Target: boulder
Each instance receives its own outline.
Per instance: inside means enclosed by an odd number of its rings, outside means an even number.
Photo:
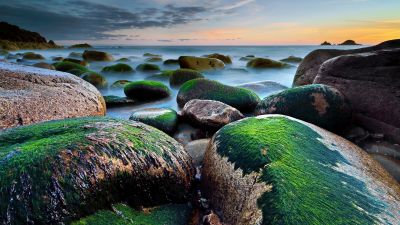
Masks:
[[[143,72],[148,72],[153,73],[151,72],[156,72],[160,71],[160,67],[159,66],[154,64],[144,63],[145,64],[141,64],[136,67],[136,70]]]
[[[185,150],[191,157],[195,167],[200,166],[202,165],[205,152],[210,141],[210,139],[198,139],[200,140],[195,140],[188,143],[184,146]]]
[[[308,85],[285,90],[267,97],[260,102],[255,111],[255,115],[272,114],[281,114],[290,116],[316,125],[332,131],[335,131],[344,127],[345,126],[350,124],[351,118],[351,109],[344,97],[338,90],[330,86],[314,84],[315,85]]]
[[[106,52],[98,51],[89,50],[85,50],[83,54],[82,55],[83,59],[87,61],[113,61],[113,57],[107,53]]]
[[[148,80],[163,81],[168,81],[173,73],[175,71],[173,70],[162,70],[164,71],[160,71],[162,72],[148,77],[144,79]]]
[[[326,41],[325,40],[322,44],[321,42],[321,45],[329,46],[332,45],[332,44]]]
[[[78,52],[71,52],[68,56],[68,57],[81,59],[83,55],[82,53]]]
[[[163,64],[166,65],[179,65],[179,60],[175,59],[168,59],[164,61]]]
[[[131,82],[125,85],[124,90],[125,95],[129,98],[130,98],[138,100],[151,100],[165,98],[170,96],[171,92],[169,88],[167,86],[160,82],[156,81],[134,81],[136,82]]]
[[[33,66],[40,68],[52,70],[55,70],[55,67],[54,66],[44,62],[41,62],[33,64]]]
[[[144,53],[143,56],[146,57],[163,57],[161,55],[149,53]]]
[[[124,88],[127,83],[132,82],[128,80],[118,80],[114,82],[110,87],[111,88],[117,89],[120,88]]]
[[[107,66],[102,69],[103,72],[116,72],[120,73],[129,72],[134,72],[134,69],[130,66],[126,64],[122,63],[119,63],[111,66]]]
[[[121,58],[117,60],[115,61],[117,62],[128,62],[132,61],[128,58]]]
[[[359,53],[364,53],[378,50],[396,48],[400,48],[400,38],[395,40],[390,40],[374,46],[356,49],[347,50],[327,49],[321,49],[315,50],[308,54],[301,63],[298,68],[294,77],[293,86],[299,86],[303,85],[312,84],[319,70],[321,65],[326,61],[335,57],[342,55],[352,54]]]
[[[79,44],[75,44],[68,47],[70,48],[92,48],[92,46],[90,44],[86,43],[83,43]]]
[[[3,201],[0,205],[0,222],[11,224],[24,224],[28,221],[33,224],[68,224],[72,221],[91,214],[102,209],[109,209],[113,203],[117,203],[123,201],[133,207],[152,206],[173,202],[186,202],[193,175],[190,156],[184,151],[183,147],[167,135],[149,126],[137,122],[100,117],[86,117],[48,122],[11,129],[0,134],[0,161],[0,197]]]
[[[86,72],[79,69],[73,69],[69,70],[66,72],[80,77],[81,75],[85,73]]]
[[[56,70],[65,72],[69,71],[73,69],[77,69],[86,72],[90,70],[84,66],[80,64],[68,61],[62,61],[64,62],[59,62],[52,64],[55,66]]]
[[[202,71],[210,71],[215,70],[224,69],[225,65],[221,60],[213,58],[196,57],[192,56],[182,56],[177,60],[179,60],[179,64],[181,68],[185,68],[190,69]]]
[[[66,58],[61,61],[66,62],[72,62],[78,64],[79,64],[86,67],[87,66],[90,64],[86,61],[81,60],[73,58]]]
[[[163,61],[161,57],[150,57],[145,60],[147,62],[159,62]]]
[[[338,45],[359,45],[361,44],[357,44],[354,40],[347,40],[343,42]]]
[[[177,102],[180,107],[182,107],[189,101],[193,99],[213,100],[222,102],[242,111],[252,111],[257,105],[260,100],[258,96],[252,91],[247,89],[229,86],[223,84],[216,81],[205,79],[195,79],[187,82],[182,85],[178,93],[177,98]]]
[[[304,59],[300,57],[290,56],[284,59],[281,59],[280,61],[288,63],[299,63]]]
[[[302,224],[397,224],[400,213],[400,186],[380,165],[361,149],[347,140],[314,125],[293,118],[280,115],[268,115],[248,118],[227,125],[220,129],[213,137],[204,155],[202,181],[206,195],[226,224],[298,224],[300,220]]]
[[[225,125],[240,119],[244,118],[242,113],[236,109],[228,105],[218,101],[211,100],[207,100],[193,99],[186,103],[182,111],[182,115],[188,119],[192,124],[200,126],[206,128],[217,130]]]
[[[58,56],[57,57],[53,57],[52,60],[55,61],[61,61],[65,58],[64,57]]]
[[[26,60],[41,60],[45,59],[42,55],[31,52],[28,52],[23,54],[23,59]]]
[[[130,99],[126,97],[115,96],[113,95],[109,95],[107,96],[103,96],[104,99],[106,104],[107,108],[116,107],[124,106],[128,105],[132,105],[136,103],[137,102],[132,99]]]
[[[204,76],[199,72],[195,70],[189,69],[178,69],[173,72],[169,78],[169,82],[171,86],[180,86],[184,83],[190,80],[200,78],[204,78]]]
[[[245,88],[254,91],[257,95],[262,96],[266,96],[271,94],[277,92],[288,89],[289,88],[276,82],[270,81],[261,81],[259,82],[254,82],[242,84],[238,85],[237,87]]]
[[[206,55],[203,57],[212,58],[213,58],[221,60],[223,62],[225,63],[223,64],[232,64],[232,60],[230,56],[226,55],[219,54],[217,53],[213,53],[215,54]]]
[[[322,64],[314,83],[319,83],[333,86],[346,96],[353,109],[356,122],[362,126],[375,133],[382,133],[400,144],[400,49],[394,49],[392,50],[384,50],[365,53],[353,54],[346,55],[334,58]]]
[[[93,86],[81,79],[70,74],[32,67],[0,62],[0,74],[1,78],[0,87],[0,129],[35,123],[43,121],[75,117],[90,116],[103,116],[106,110],[103,98],[100,94]]]
[[[83,80],[84,80],[90,83],[95,86],[95,87],[100,89],[102,88],[106,88],[107,86],[107,82],[106,78],[102,75],[98,73],[91,71],[87,71],[89,72],[86,72],[81,75]]]
[[[178,116],[176,111],[172,109],[166,108],[147,108],[135,111],[131,114],[131,115],[129,119],[132,120],[136,121],[141,122],[154,127],[166,133],[171,134],[176,130],[178,122]]]
[[[279,68],[282,68],[289,67],[289,64],[287,64],[283,62],[273,60],[264,58],[253,58],[247,63],[247,67],[249,68],[258,69]]]

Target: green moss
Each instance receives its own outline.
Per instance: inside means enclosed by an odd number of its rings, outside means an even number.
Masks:
[[[255,59],[251,59],[247,64],[247,67],[258,69],[273,68],[280,68],[289,67],[289,65],[285,63],[269,59],[261,58],[253,58]]]
[[[131,82],[125,85],[124,90],[125,95],[130,98],[143,100],[152,99],[162,98],[170,96],[171,93],[168,87],[162,83],[157,81],[150,81],[148,80],[144,81],[139,81]]]
[[[120,225],[124,224],[129,225],[186,225],[190,218],[191,208],[186,204],[165,205],[157,207],[145,211],[138,211],[131,208],[123,204],[118,204],[113,206],[114,211],[108,211],[104,210],[73,223],[73,225]]]
[[[215,141],[218,145],[217,152],[222,156],[227,157],[230,162],[234,163],[235,168],[241,168],[245,174],[256,172],[262,174],[258,181],[272,185],[272,191],[266,192],[258,200],[258,205],[263,213],[263,224],[327,224],[372,224],[379,223],[374,216],[382,211],[383,202],[372,197],[364,183],[354,177],[335,169],[338,164],[349,164],[339,152],[331,150],[320,141],[321,137],[309,127],[300,123],[284,117],[275,117],[273,118],[249,118],[227,125],[217,132]]]
[[[90,71],[86,67],[79,64],[72,62],[66,61],[64,62],[59,62],[52,64],[55,66],[56,70],[66,72],[73,69],[78,69],[85,72]]]
[[[188,81],[193,79],[200,78],[204,78],[204,76],[199,72],[195,70],[187,69],[177,69],[179,70],[175,70],[170,77],[170,85],[173,86],[179,86]]]
[[[145,64],[141,64],[136,67],[136,71],[137,70],[144,72],[149,72],[160,71],[160,67],[159,66],[154,64],[144,63]]]
[[[107,81],[102,75],[92,71],[88,71],[90,72],[84,72],[86,73],[82,74],[82,79],[90,83],[96,87],[99,88],[103,88],[107,87]]]
[[[66,58],[62,60],[64,61],[62,62],[71,62],[82,65],[83,66],[88,66],[89,64],[88,62],[77,59],[71,58]]]
[[[250,111],[254,110],[260,99],[253,91],[247,89],[229,86],[223,84],[216,81],[205,79],[196,79],[185,82],[180,89],[177,97],[177,101],[180,107],[182,107],[189,101],[193,99],[203,99],[220,101],[231,106],[244,111]]]
[[[68,70],[67,72],[77,76],[80,76],[86,72],[79,69],[71,69],[73,70]]]
[[[121,58],[115,61],[119,62],[128,62],[132,61],[128,58]]]
[[[134,71],[132,67],[126,64],[123,63],[119,63],[111,66],[107,66],[102,69],[103,72],[130,72]]]
[[[163,64],[166,65],[179,65],[179,60],[175,59],[168,59],[164,61]]]
[[[145,109],[144,109],[133,112],[129,119],[132,120],[142,122],[149,125],[157,128],[165,132],[170,134],[174,132],[176,129],[178,120],[178,116],[176,111],[172,109],[166,108],[147,108]]]

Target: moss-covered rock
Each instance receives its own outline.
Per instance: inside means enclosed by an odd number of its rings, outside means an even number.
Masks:
[[[97,73],[92,71],[87,71],[89,72],[86,72],[81,75],[83,80],[84,80],[90,83],[96,87],[97,88],[106,88],[107,86],[107,81],[105,77],[100,74]]]
[[[45,59],[42,55],[31,52],[28,52],[23,54],[23,59],[28,60],[41,60]]]
[[[59,62],[52,64],[55,66],[56,70],[65,72],[69,71],[73,69],[76,69],[87,72],[88,71],[90,71],[86,67],[76,63],[67,61]]]
[[[159,66],[154,64],[144,63],[145,64],[141,64],[136,67],[136,70],[144,72],[156,72],[160,71],[160,67]]]
[[[146,208],[142,210],[135,210],[128,206],[124,204],[117,204],[112,206],[112,210],[104,210],[100,211],[93,215],[83,218],[71,224],[74,225],[141,225],[187,225],[190,219],[192,208],[187,204],[174,204],[164,205],[156,207],[150,208]]]
[[[136,103],[136,101],[132,99],[126,98],[128,97],[123,97],[111,95],[107,95],[109,96],[103,96],[104,99],[107,107],[116,107],[128,105],[132,105]]]
[[[182,107],[189,101],[193,99],[213,100],[222,102],[242,111],[252,111],[257,105],[260,100],[258,96],[254,92],[247,89],[229,86],[223,84],[216,81],[205,79],[195,79],[187,82],[182,85],[177,96],[177,101],[179,106]]]
[[[179,58],[179,64],[181,68],[185,68],[190,69],[202,71],[210,71],[215,70],[224,69],[225,65],[222,61],[214,58],[197,57],[191,56],[182,56],[180,57]]]
[[[117,62],[128,62],[132,61],[128,58],[121,58],[117,60],[115,61]]]
[[[175,59],[168,59],[164,61],[163,64],[166,65],[179,65],[179,60]]]
[[[70,48],[92,48],[92,46],[90,44],[86,43],[83,43],[79,44],[75,44],[68,47]]]
[[[143,56],[146,57],[163,57],[161,55],[149,53],[144,53]]]
[[[86,61],[81,60],[72,58],[66,58],[61,61],[66,62],[72,62],[78,64],[79,64],[86,67],[87,66],[90,64]]]
[[[67,56],[71,58],[76,58],[81,59],[83,54],[79,52],[72,52]]]
[[[351,117],[351,109],[344,97],[338,90],[332,87],[324,85],[314,84],[316,85],[309,85],[288,89],[267,97],[260,102],[255,111],[256,115],[269,114],[282,114],[297,118],[311,123],[329,130],[335,130],[349,124]]]
[[[221,213],[225,222],[229,224],[373,224],[396,224],[400,215],[400,186],[384,169],[360,148],[344,139],[316,126],[293,118],[280,115],[270,115],[243,119],[225,126],[216,133],[206,151],[203,163],[203,180],[207,194],[216,211]]]
[[[86,72],[79,69],[73,69],[66,71],[69,73],[80,77],[81,75],[85,73]]]
[[[124,88],[127,83],[132,82],[128,80],[118,80],[116,81],[109,87],[117,89],[118,88]]]
[[[238,60],[242,61],[249,61],[255,58],[255,56],[253,55],[247,55],[249,56],[242,57]]]
[[[44,62],[41,62],[33,64],[33,66],[40,68],[52,70],[55,70],[55,67],[54,66]]]
[[[205,55],[205,57],[209,58],[213,58],[218,59],[225,63],[226,64],[232,64],[232,60],[230,56],[226,55],[219,54],[217,53],[213,53],[215,54]]]
[[[283,62],[273,60],[264,58],[253,58],[255,59],[251,59],[247,64],[247,67],[257,69],[277,68],[282,68],[289,67],[289,64],[287,64]]]
[[[94,213],[98,210],[110,208],[111,204],[123,201],[133,207],[149,207],[170,202],[185,202],[192,178],[193,172],[190,158],[181,145],[167,135],[149,126],[137,122],[100,117],[92,117],[55,121],[21,127],[9,130],[0,134],[0,221],[12,224],[24,224],[28,221],[37,224],[53,224],[66,223]]]
[[[134,81],[136,82],[131,82],[125,85],[124,90],[125,95],[130,98],[140,100],[150,100],[164,98],[170,96],[171,93],[168,87],[162,83],[157,81]]]
[[[299,63],[304,59],[300,57],[290,56],[284,59],[282,59],[279,61],[290,63]]]
[[[64,57],[58,56],[57,57],[53,57],[52,60],[53,61],[61,61],[65,58]]]
[[[98,51],[89,50],[85,50],[83,54],[82,55],[83,59],[87,61],[113,61],[113,57],[107,53],[106,52]]]
[[[134,69],[130,66],[126,64],[122,63],[119,63],[111,66],[107,66],[102,69],[103,72],[116,72],[120,73],[129,72],[134,72]]]
[[[150,57],[145,60],[147,62],[161,62],[162,60],[162,58],[160,57]]]
[[[204,78],[204,76],[199,72],[195,70],[189,69],[177,69],[179,70],[175,70],[171,75],[169,81],[171,86],[180,86],[184,83],[190,80],[200,78]]]
[[[172,109],[166,108],[147,108],[135,111],[131,114],[131,115],[129,119],[147,124],[163,131],[166,133],[171,134],[175,131],[178,123],[178,116],[176,111]]]
[[[161,73],[156,74],[146,78],[146,80],[150,80],[163,81],[168,81],[170,78],[174,71],[175,70],[165,70],[161,71]]]

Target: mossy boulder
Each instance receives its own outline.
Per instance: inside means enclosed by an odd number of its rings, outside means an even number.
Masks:
[[[160,57],[152,57],[148,58],[144,61],[149,62],[161,62],[162,60],[162,58]]]
[[[191,216],[192,208],[187,204],[171,204],[159,206],[151,208],[147,208],[140,210],[136,210],[124,204],[117,204],[112,206],[112,210],[102,210],[98,212],[93,215],[83,218],[71,224],[73,225],[121,225],[123,224],[136,225],[188,225]]]
[[[131,114],[131,115],[129,119],[132,120],[136,121],[141,122],[154,127],[166,133],[171,134],[176,130],[178,122],[178,116],[176,111],[172,109],[166,108],[147,108],[135,111]]]
[[[351,117],[351,110],[349,105],[342,94],[337,89],[325,85],[316,84],[310,85],[288,89],[267,97],[260,102],[255,111],[256,115],[271,114],[282,114],[297,118],[311,123],[329,130],[335,130],[349,124]]]
[[[143,56],[146,57],[161,57],[161,55],[150,53],[144,53]]]
[[[76,69],[87,72],[88,70],[89,72],[88,68],[77,63],[66,61],[62,61],[64,62],[59,62],[52,64],[55,66],[56,70],[65,72],[69,71],[73,69]]]
[[[93,117],[53,121],[11,129],[0,134],[0,199],[0,221],[6,221],[10,224],[24,224],[28,221],[37,224],[54,224],[67,223],[92,214],[98,210],[110,208],[111,204],[123,201],[133,207],[148,207],[173,202],[186,202],[188,192],[192,179],[193,171],[190,158],[181,145],[167,135],[151,127],[141,123],[125,120],[120,120],[102,117]]]
[[[216,81],[205,79],[195,79],[187,82],[182,85],[178,93],[177,98],[178,105],[182,107],[189,101],[193,99],[213,100],[222,102],[242,111],[252,111],[256,107],[260,100],[258,96],[252,91],[247,89],[229,86],[223,84]]]
[[[83,54],[79,52],[72,52],[67,56],[73,58],[77,58],[81,59]]]
[[[182,56],[177,60],[179,60],[179,64],[181,68],[185,68],[190,69],[202,71],[208,71],[224,69],[225,65],[221,60],[213,58],[198,57],[190,56]]]
[[[55,67],[54,66],[44,62],[41,62],[33,64],[33,66],[40,68],[52,70],[55,70]]]
[[[280,115],[266,115],[244,119],[224,126],[214,135],[206,151],[203,163],[202,181],[208,197],[216,212],[220,212],[224,222],[230,224],[362,224],[396,224],[400,215],[400,186],[382,167],[360,148],[346,140],[314,125],[293,118]]]
[[[86,67],[87,65],[88,67],[89,63],[85,61],[73,58],[66,58],[61,61],[66,62],[71,62],[79,64]]]
[[[106,52],[98,51],[89,50],[85,50],[83,54],[82,55],[83,59],[87,61],[113,61],[113,57],[107,53]]]
[[[140,100],[149,100],[165,98],[171,95],[170,89],[167,86],[160,82],[156,81],[134,81],[136,82],[131,82],[125,85],[124,90],[125,95],[130,98]]]
[[[168,81],[170,78],[174,71],[175,70],[165,70],[161,71],[161,73],[156,74],[146,78],[146,80],[150,80],[163,81]]]
[[[290,56],[284,59],[279,60],[282,62],[291,63],[302,63],[300,62],[304,59],[303,58],[294,56]]]
[[[179,65],[179,60],[175,59],[168,59],[164,61],[163,64],[166,65]]]
[[[247,64],[248,69],[249,68],[258,69],[277,68],[282,68],[289,67],[289,64],[282,62],[269,59],[265,58],[253,58],[255,59],[251,59]]]
[[[72,75],[80,76],[86,72],[79,69],[70,69],[72,70],[68,70],[67,73],[74,74]]]
[[[230,56],[226,55],[219,54],[217,53],[213,53],[215,54],[205,55],[205,57],[209,58],[213,58],[218,59],[225,63],[226,64],[232,64],[232,60]]]
[[[200,78],[204,78],[204,76],[199,72],[195,70],[187,69],[177,69],[179,70],[175,70],[170,77],[169,81],[171,86],[179,86],[188,81],[194,79]]]
[[[106,88],[107,86],[107,82],[106,78],[102,75],[92,71],[87,71],[89,72],[86,72],[81,75],[83,80],[84,80],[90,83],[97,88]]]
[[[53,61],[61,61],[65,58],[64,57],[58,56],[57,57],[53,57],[52,60]]]
[[[132,105],[136,103],[136,101],[132,99],[126,98],[128,97],[122,97],[113,95],[109,95],[107,96],[103,96],[104,99],[107,107],[116,107],[128,105]]]
[[[147,63],[143,63],[145,64],[141,64],[136,67],[136,70],[144,72],[156,72],[160,71],[160,67],[158,65]]]
[[[120,88],[124,88],[127,83],[132,82],[128,80],[118,80],[114,82],[110,87],[115,89]]]
[[[115,61],[117,62],[128,62],[132,61],[128,58],[121,58],[117,60]]]
[[[79,44],[75,44],[68,47],[70,48],[92,48],[92,46],[90,44],[86,43],[83,43]]]
[[[45,59],[42,55],[31,52],[28,52],[23,54],[23,59],[28,60],[43,60]]]
[[[121,63],[119,63],[111,66],[107,66],[102,69],[103,72],[116,72],[120,73],[129,72],[134,72],[134,69],[130,66],[127,64]]]

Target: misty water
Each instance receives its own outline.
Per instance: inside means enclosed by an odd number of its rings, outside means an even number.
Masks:
[[[252,82],[273,81],[288,87],[291,86],[298,64],[292,64],[291,68],[277,69],[253,70],[246,68],[247,61],[241,61],[240,58],[248,55],[252,55],[278,60],[286,58],[290,56],[304,57],[310,52],[318,48],[343,49],[357,48],[361,46],[151,46],[120,47],[106,46],[96,46],[93,50],[105,51],[112,55],[115,60],[122,58],[129,58],[131,62],[123,62],[135,68],[138,65],[145,62],[147,58],[142,55],[146,53],[161,55],[163,60],[170,59],[176,59],[181,55],[201,56],[213,53],[217,53],[231,56],[232,60],[232,65],[226,65],[226,69],[215,72],[202,73],[206,78],[216,80],[225,84],[234,86]],[[168,98],[156,101],[115,108],[111,108],[107,109],[108,116],[120,118],[128,118],[133,110],[151,107],[167,107],[178,110],[176,99],[178,89],[171,87],[172,95]],[[91,62],[88,67],[91,70],[103,74],[107,80],[109,85],[118,80],[127,80],[132,81],[152,79],[151,77],[157,73],[142,73],[138,71],[131,73],[105,73],[101,72],[102,68],[106,66],[116,64],[116,62]],[[54,63],[51,58],[59,56],[66,58],[72,52],[78,52],[82,53],[85,49],[66,49],[35,50],[33,51],[44,56],[47,60],[40,60],[49,63]],[[99,91],[104,95],[110,95],[125,96],[123,89],[104,89]],[[179,68],[179,65],[169,66],[163,65],[162,61],[160,62],[151,62],[160,66],[162,70],[173,70]],[[25,61],[20,64],[33,64],[40,61]],[[272,93],[258,93],[261,99]],[[160,82],[162,82],[169,86],[169,81],[165,80]],[[11,53],[27,52],[28,50],[23,51],[16,51]]]

